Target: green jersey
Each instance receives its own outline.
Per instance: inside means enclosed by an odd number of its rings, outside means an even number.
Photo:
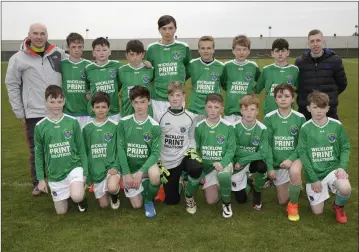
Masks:
[[[159,159],[161,150],[161,130],[159,124],[149,116],[142,122],[135,121],[134,114],[122,118],[119,123],[117,129],[117,134],[118,142],[117,140],[118,156],[123,175],[132,174],[140,170],[144,173],[146,173],[150,167],[157,163]]]
[[[263,124],[257,120],[253,126],[249,128],[243,124],[242,119],[233,124],[234,127],[236,144],[236,150],[234,159],[236,164],[238,162],[241,168],[243,168],[247,165],[251,163],[252,161],[261,160],[265,161],[268,167],[268,171],[273,169],[271,162],[272,158],[269,149],[268,136],[267,127]],[[235,170],[234,172],[239,172]]]
[[[252,61],[244,60],[246,61],[242,63],[238,63],[235,59],[229,61],[225,63],[224,74],[224,80],[222,84],[223,89],[226,91],[225,96],[225,107],[224,114],[227,116],[235,114],[236,115],[240,115],[240,111],[239,100],[243,97],[248,94],[252,94],[254,85],[260,75],[260,71],[256,63]]]
[[[123,64],[118,61],[113,60],[109,60],[106,64],[100,66],[95,63],[86,66],[86,74],[88,82],[91,95],[92,96],[98,91],[102,91],[107,93],[110,98],[110,109],[108,113],[108,117],[109,116],[115,115],[120,113],[119,100],[118,95],[119,91],[118,74],[118,68]],[[92,111],[91,102],[89,102],[88,108],[90,116],[94,116],[94,113]]]
[[[75,117],[64,114],[60,120],[54,121],[46,117],[41,120],[36,124],[34,132],[35,154],[35,162],[37,178],[39,180],[44,180],[44,166],[45,164],[48,181],[53,182],[57,182],[65,179],[70,172],[75,168],[80,167],[84,168],[84,176],[87,176],[88,172],[88,163],[83,139],[79,123]]]
[[[283,83],[286,83],[297,87],[297,82],[298,74],[299,70],[297,66],[289,64],[289,65],[282,67],[272,64],[264,67],[260,76],[254,88],[254,92],[257,94],[261,93],[262,90],[265,89],[265,95],[264,114],[267,114],[272,111],[278,108],[275,102],[274,95],[273,91],[276,86]]]
[[[187,67],[191,59],[191,52],[189,48],[188,44],[176,40],[171,44],[165,45],[158,42],[153,43],[148,45],[146,53],[146,59],[151,63],[155,70],[154,79],[153,91],[151,95],[154,100],[168,101],[168,86],[170,82],[174,81],[178,81],[184,84],[188,74],[186,71],[188,71]]]
[[[85,146],[88,158],[89,175],[94,183],[99,183],[105,179],[109,170],[113,167],[119,171],[121,169],[116,161],[117,153],[116,145],[117,147],[117,122],[108,119],[102,123],[97,123],[93,120],[85,125],[82,131],[84,139]]]
[[[224,64],[216,59],[208,64],[204,63],[201,58],[197,58],[190,61],[189,68],[189,73],[191,78],[192,88],[190,96],[190,101],[188,110],[193,113],[203,115],[205,114],[205,100],[208,94],[213,93],[221,94],[221,84],[223,76]]]
[[[299,130],[306,121],[305,116],[302,114],[293,110],[291,110],[290,114],[285,117],[281,116],[278,110],[274,110],[266,115],[264,119],[264,123],[267,128],[268,132],[268,137],[270,150],[272,154],[273,160],[271,163],[273,163],[274,169],[280,169],[280,164],[285,160],[289,160],[293,161],[299,158],[297,147],[299,135]]]
[[[151,91],[152,88],[151,83],[154,77],[154,68],[147,68],[142,64],[139,68],[135,68],[130,65],[131,64],[127,64],[120,67],[118,71],[119,84],[122,89],[121,94],[121,117],[125,117],[125,116],[133,114],[134,112],[129,96],[130,90],[136,85],[147,87]],[[149,110],[149,115],[152,116],[152,109],[151,104]]]
[[[195,137],[196,147],[197,153],[201,156],[203,160],[204,170],[203,170],[206,175],[215,169],[212,163],[220,162],[223,168],[229,165],[232,161],[234,155],[235,149],[234,128],[230,123],[226,121],[221,118],[217,124],[213,126],[208,125],[207,118],[203,120],[196,125],[195,132]]]
[[[64,93],[65,99],[64,113],[75,116],[84,116],[88,115],[88,107],[87,109],[88,102],[86,98],[86,94],[88,91],[86,87],[86,80],[85,67],[92,63],[86,59],[82,59],[78,62],[73,62],[68,58],[61,60],[62,87]]]
[[[321,126],[317,125],[312,119],[303,124],[302,128],[300,129],[299,142],[299,151],[300,159],[303,165],[307,183],[314,183],[325,178],[329,173],[338,168],[342,168],[347,170],[349,161],[350,151],[350,143],[346,132],[342,124],[337,120],[329,118],[326,124]]]

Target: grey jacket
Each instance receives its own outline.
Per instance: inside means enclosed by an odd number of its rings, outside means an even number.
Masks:
[[[21,44],[20,51],[15,54],[10,58],[6,74],[5,83],[8,90],[9,100],[16,118],[21,119],[44,117],[46,114],[45,97],[45,89],[50,85],[56,85],[61,86],[62,79],[61,76],[61,60],[66,57],[65,52],[61,49],[50,43],[46,43],[44,56],[42,57],[30,49],[30,41],[27,39]]]

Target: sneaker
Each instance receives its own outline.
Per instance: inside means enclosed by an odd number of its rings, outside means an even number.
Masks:
[[[196,203],[193,196],[191,197],[185,197],[186,203],[186,211],[191,214],[195,214],[196,212]]]
[[[262,201],[261,192],[256,192],[258,191],[253,190],[253,206],[254,210],[260,211],[262,207]]]
[[[339,206],[334,203],[333,205],[333,209],[335,212],[336,216],[336,220],[340,223],[347,223],[347,216],[343,206]]]
[[[38,196],[42,193],[41,192],[38,188],[38,185],[35,185],[33,189],[32,194],[34,196]]]
[[[151,200],[151,202],[145,203],[144,206],[145,210],[145,214],[147,218],[152,218],[156,215],[155,206],[154,208],[154,204]]]
[[[88,207],[87,202],[86,198],[85,200],[84,198],[81,202],[76,204],[79,212],[86,212]]]
[[[286,210],[288,214],[288,219],[291,221],[298,221],[300,218],[298,212],[298,204],[293,204],[289,202],[288,203]]]
[[[118,209],[120,206],[120,195],[119,193],[115,195],[110,195],[110,205],[112,209]]]
[[[231,205],[230,203],[225,204],[224,202],[222,205],[223,212],[222,213],[222,214],[224,218],[228,218],[232,217],[233,214],[232,210]]]

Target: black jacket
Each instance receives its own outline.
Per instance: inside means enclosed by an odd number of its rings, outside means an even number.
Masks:
[[[338,95],[346,89],[347,85],[347,80],[341,58],[329,49],[325,48],[322,56],[317,58],[312,58],[309,50],[301,56],[296,59],[295,64],[299,69],[298,84],[298,88],[297,105],[303,110],[307,104],[307,96],[315,90],[317,90],[329,94],[331,110],[335,111],[338,104]]]

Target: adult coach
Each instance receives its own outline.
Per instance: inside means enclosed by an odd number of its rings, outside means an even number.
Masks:
[[[36,123],[42,119],[46,115],[45,100],[45,89],[50,85],[56,85],[61,86],[61,73],[60,69],[61,63],[61,59],[65,57],[65,51],[48,42],[48,35],[46,26],[42,24],[36,23],[30,26],[28,36],[22,44],[19,51],[10,58],[8,65],[5,81],[6,86],[8,90],[9,100],[16,118],[24,121],[26,130],[26,134],[30,150],[30,158],[31,174],[33,185],[32,195],[39,195],[40,193],[37,186],[38,182],[36,175],[34,156],[34,130]]]
[[[341,58],[328,48],[323,48],[325,42],[323,34],[320,30],[315,29],[309,32],[308,37],[308,44],[311,49],[307,51],[301,56],[296,59],[295,64],[299,69],[298,84],[298,90],[297,103],[299,107],[298,111],[303,114],[304,114],[307,120],[311,118],[311,116],[306,107],[308,104],[307,98],[309,94],[316,90],[326,93],[330,99],[330,108],[326,116],[338,119],[337,111],[338,101],[338,96],[347,88],[347,80]]]

